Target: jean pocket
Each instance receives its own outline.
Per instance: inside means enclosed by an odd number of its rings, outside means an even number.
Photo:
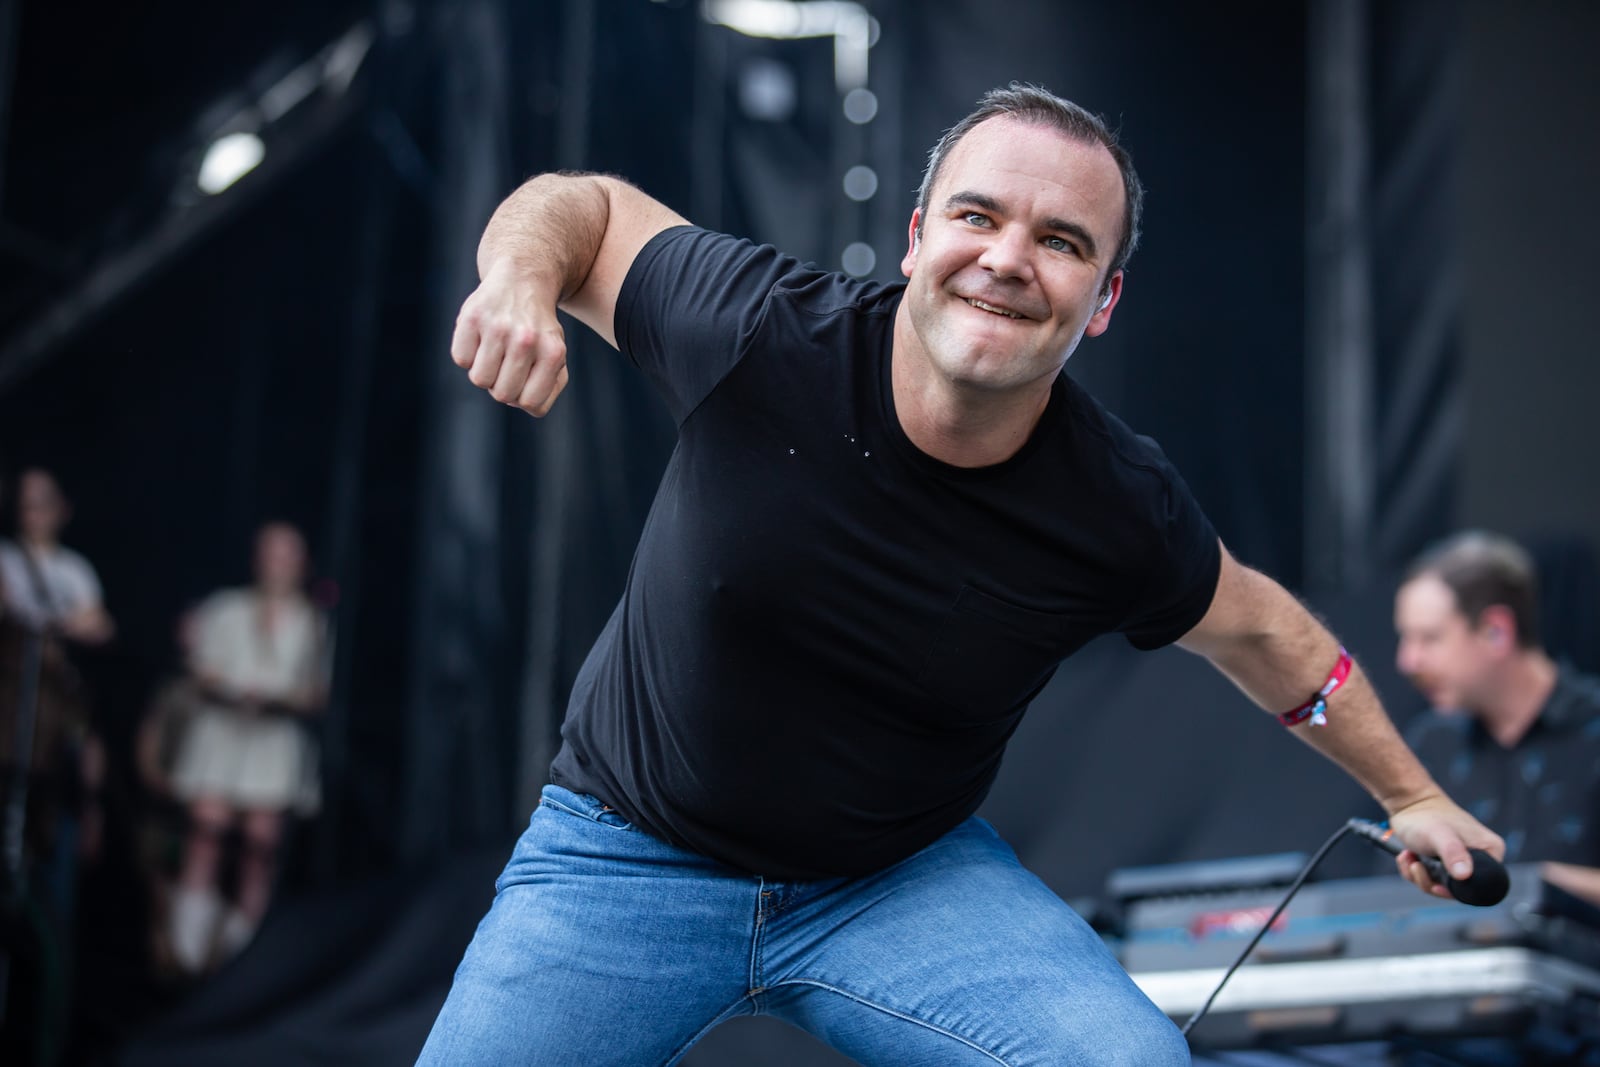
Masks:
[[[540,804],[571,815],[618,829],[634,830],[634,825],[613,808],[592,795],[573,792],[558,786],[546,786],[541,796]]]

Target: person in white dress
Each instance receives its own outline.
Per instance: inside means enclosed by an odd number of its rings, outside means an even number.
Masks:
[[[255,543],[255,585],[214,593],[194,611],[189,668],[197,705],[179,743],[171,778],[172,791],[189,809],[190,827],[168,921],[173,957],[184,970],[201,972],[240,950],[254,934],[270,901],[285,816],[314,814],[320,800],[316,745],[303,720],[321,712],[326,696],[326,629],[324,617],[303,592],[307,558],[304,539],[294,526],[277,522],[261,527]],[[224,836],[237,826],[242,838],[233,899],[225,901],[219,889]]]

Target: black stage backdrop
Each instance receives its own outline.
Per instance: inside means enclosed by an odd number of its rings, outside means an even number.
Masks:
[[[548,420],[520,417],[467,387],[446,359],[450,320],[472,283],[475,239],[495,202],[528,173],[560,166],[617,171],[699,221],[775,243],[832,267],[851,240],[872,247],[877,277],[895,278],[924,151],[988,86],[1034,80],[1111,117],[1150,188],[1146,236],[1111,334],[1085,345],[1069,370],[1174,458],[1238,556],[1307,590],[1308,503],[1327,494],[1308,464],[1308,185],[1314,94],[1308,87],[1319,5],[1017,5],[879,0],[869,79],[880,111],[865,127],[841,121],[829,42],[754,40],[704,22],[692,3],[463,1],[336,5],[291,21],[302,55],[351,20],[371,19],[375,43],[349,97],[288,166],[246,179],[213,222],[182,243],[143,242],[198,101],[273,53],[260,17],[200,10],[90,35],[123,81],[79,81],[67,113],[88,133],[121,131],[124,170],[99,183],[71,168],[82,144],[52,122],[47,56],[78,45],[83,11],[23,3],[4,215],[70,250],[66,265],[8,238],[0,354],[0,462],[54,466],[78,506],[68,539],[97,563],[122,635],[96,665],[102,726],[117,756],[118,832],[130,836],[137,804],[128,743],[153,685],[176,667],[171,627],[181,608],[217,586],[245,580],[249,533],[263,517],[287,516],[310,532],[319,571],[338,588],[335,702],[324,725],[328,807],[297,834],[279,908],[253,948],[207,986],[181,997],[141,979],[139,894],[129,845],[87,873],[78,1045],[84,1059],[126,1048],[123,1063],[396,1063],[413,1054],[546,770],[571,678],[614,602],[672,435],[643,382],[592,337],[572,337],[572,386]],[[1069,661],[1027,718],[985,812],[1063,897],[1092,898],[1115,867],[1314,848],[1350,814],[1371,814],[1362,794],[1182,651],[1142,655],[1106,639]],[[1372,319],[1372,504],[1361,579],[1330,582],[1314,596],[1404,719],[1417,705],[1389,667],[1388,599],[1394,566],[1454,522],[1461,438],[1456,247],[1449,237],[1460,70],[1454,5],[1414,2],[1359,17],[1353,71],[1370,99],[1362,114]],[[688,1063],[838,1063],[838,1058],[778,1025],[740,1022],[716,1033]],[[108,256],[139,251],[134,280],[53,333],[30,331]],[[795,107],[761,119],[747,105],[751,80],[790,78]],[[257,52],[185,67],[183,44],[254,36]],[[859,162],[878,172],[878,195],[859,205],[836,192],[842,170]],[[1595,635],[1593,598],[1565,598],[1569,633]],[[1349,845],[1330,862],[1334,874],[1370,870],[1372,861]],[[1570,537],[1550,557],[1593,582]]]

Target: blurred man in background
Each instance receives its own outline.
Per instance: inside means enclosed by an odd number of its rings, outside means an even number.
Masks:
[[[69,504],[50,471],[32,467],[21,474],[17,483],[17,539],[13,542],[0,542],[0,584],[9,616],[34,630],[48,631],[82,645],[99,645],[111,640],[115,627],[103,604],[101,586],[94,567],[80,554],[61,544],[58,537],[71,516]]]
[[[95,570],[83,556],[59,543],[59,536],[70,516],[70,507],[54,477],[46,470],[30,467],[16,480],[16,540],[0,541],[0,796],[3,800],[4,868],[0,877],[0,959],[9,977],[6,1002],[0,1005],[0,1062],[50,1062],[62,1043],[80,858],[97,853],[103,818],[98,796],[105,777],[105,750],[93,729],[89,692],[74,657],[84,647],[105,645],[115,633]]]
[[[1412,725],[1407,738],[1429,771],[1466,809],[1503,832],[1507,861],[1544,862],[1545,880],[1600,905],[1600,776],[1600,681],[1556,663],[1544,649],[1539,628],[1536,573],[1529,555],[1511,539],[1471,530],[1455,536],[1426,552],[1411,565],[1396,595],[1397,665],[1436,709]]]

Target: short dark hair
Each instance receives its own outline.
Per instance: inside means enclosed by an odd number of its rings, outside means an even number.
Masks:
[[[1481,530],[1469,530],[1454,535],[1423,552],[1407,569],[1402,585],[1429,574],[1438,578],[1454,593],[1459,611],[1476,627],[1485,609],[1497,605],[1509,608],[1515,623],[1519,648],[1532,649],[1542,647],[1539,628],[1537,574],[1531,556],[1512,539]]]
[[[927,216],[932,189],[950,152],[961,139],[979,124],[991,118],[1005,116],[1053,128],[1076,140],[1103,145],[1110,152],[1121,173],[1125,194],[1123,231],[1106,277],[1124,269],[1138,243],[1141,230],[1144,191],[1129,154],[1103,120],[1079,105],[1059,97],[1038,86],[1013,82],[1008,87],[989,90],[980,100],[974,110],[943,134],[930,153],[918,193],[919,231]]]

